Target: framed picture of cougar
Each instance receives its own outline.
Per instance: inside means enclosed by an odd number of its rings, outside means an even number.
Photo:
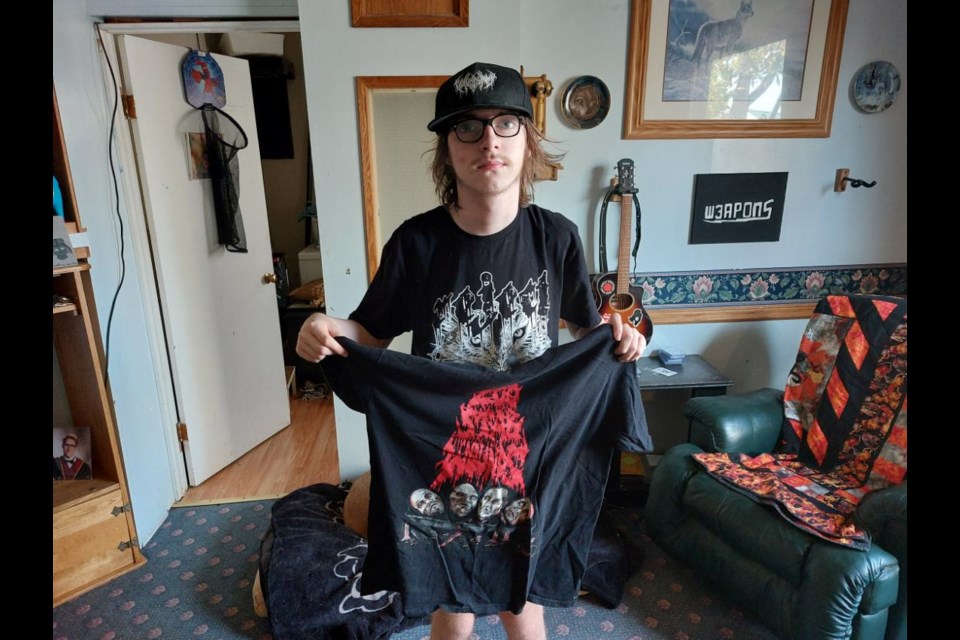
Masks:
[[[849,0],[632,0],[623,139],[710,138],[829,137],[845,26]]]

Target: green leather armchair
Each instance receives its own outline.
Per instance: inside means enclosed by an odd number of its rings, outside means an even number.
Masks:
[[[724,593],[755,614],[781,638],[883,640],[907,638],[907,483],[867,494],[857,509],[857,521],[871,533],[872,543],[868,551],[855,550],[824,541],[789,524],[769,506],[763,505],[715,480],[690,455],[702,451],[739,452],[754,456],[775,449],[783,422],[783,391],[763,389],[743,394],[689,399],[682,412],[691,422],[691,443],[670,448],[653,472],[645,516],[649,534],[671,556],[695,568],[700,575],[715,583]]]

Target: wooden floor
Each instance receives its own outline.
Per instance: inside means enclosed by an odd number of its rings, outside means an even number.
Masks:
[[[180,506],[278,498],[296,489],[318,483],[339,484],[339,466],[332,396],[323,400],[315,399],[291,398],[291,424],[200,485],[189,488],[182,500],[173,506]]]

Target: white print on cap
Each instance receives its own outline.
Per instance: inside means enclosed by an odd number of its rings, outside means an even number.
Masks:
[[[454,85],[455,90],[459,97],[468,93],[491,89],[494,87],[497,77],[494,72],[478,70],[466,74],[455,80]]]

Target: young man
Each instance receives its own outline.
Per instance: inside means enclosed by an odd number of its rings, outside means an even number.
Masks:
[[[53,480],[92,479],[92,471],[90,465],[82,459],[76,456],[78,443],[78,437],[72,434],[67,434],[62,440],[62,447],[63,455],[53,459]]]
[[[297,354],[314,363],[330,355],[348,355],[336,338],[343,336],[368,346],[387,347],[394,336],[413,330],[412,353],[440,361],[475,362],[502,371],[537,357],[558,344],[558,329],[562,319],[575,340],[603,322],[595,305],[577,226],[561,215],[530,204],[537,166],[554,158],[540,148],[541,137],[532,124],[532,104],[524,81],[516,70],[492,64],[475,62],[448,79],[437,92],[435,117],[427,127],[438,135],[432,169],[441,206],[403,222],[384,247],[380,267],[358,308],[346,320],[317,313],[306,320],[298,336]],[[546,637],[542,606],[529,602],[519,615],[504,611],[500,615],[510,640],[542,639]],[[469,637],[475,621],[472,613],[452,613],[439,609],[432,616],[431,639],[452,640]],[[610,318],[620,362],[638,360],[647,345],[643,335],[615,315]]]

